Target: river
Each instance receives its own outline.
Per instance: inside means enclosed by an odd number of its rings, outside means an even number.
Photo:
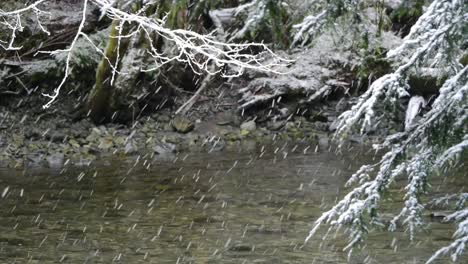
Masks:
[[[0,200],[0,263],[7,263],[348,263],[348,256],[342,249],[346,242],[341,234],[330,234],[331,240],[321,241],[324,231],[304,246],[304,240],[315,219],[343,193],[342,185],[357,166],[372,159],[372,153],[356,150],[352,150],[342,155],[313,147],[282,144],[274,146],[254,146],[243,150],[211,153],[183,153],[171,156],[142,156],[122,158],[104,158],[88,166],[82,164],[56,168],[0,169],[0,190],[3,196]],[[370,235],[367,246],[351,255],[349,263],[424,263],[434,251],[450,242],[454,226],[426,217],[431,228],[417,234],[416,241],[410,243],[403,229],[392,233],[377,230]],[[396,207],[399,201],[394,200],[387,207]]]

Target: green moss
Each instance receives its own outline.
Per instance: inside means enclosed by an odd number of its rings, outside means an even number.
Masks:
[[[114,37],[118,35],[118,31],[117,26],[121,23],[117,20],[112,21],[110,36],[105,51],[105,56],[108,60],[103,58],[97,67],[95,84],[89,95],[88,106],[90,116],[93,121],[97,123],[102,122],[109,114],[109,101],[111,94],[111,89],[110,78],[112,73],[112,69],[109,61],[114,64],[117,58],[118,38]],[[125,45],[121,45],[121,55],[126,48]]]
[[[166,24],[169,28],[184,28],[187,26],[188,18],[188,9],[187,11],[188,4],[186,0],[177,0],[172,3],[172,4],[169,10],[168,16]]]
[[[468,65],[468,51],[464,53],[460,59],[459,62],[464,66]]]
[[[243,137],[245,137],[249,135],[250,133],[250,131],[246,130],[241,130],[240,132],[240,136]]]

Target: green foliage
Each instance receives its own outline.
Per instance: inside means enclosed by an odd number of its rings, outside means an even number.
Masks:
[[[385,12],[386,11],[384,3],[385,0],[382,0],[376,4],[376,9],[378,13],[377,30],[377,35],[375,36],[379,37],[381,36],[383,31],[387,29],[388,29],[388,25],[390,24],[391,26],[391,20],[389,24],[388,22],[387,16]]]
[[[271,27],[272,33],[272,41],[281,47],[287,47],[291,44],[288,36],[291,30],[292,25],[289,21],[288,13],[283,4],[284,2],[280,0],[269,0],[267,3],[267,8],[268,14],[265,21],[262,25],[264,32],[268,32],[267,29]]]
[[[403,23],[416,20],[421,16],[423,12],[424,0],[417,0],[415,1],[404,1],[401,6],[400,6],[392,12],[390,16],[392,20],[401,23]]]
[[[403,35],[407,35],[410,29],[415,23],[418,19],[423,13],[423,7],[426,1],[422,0],[405,0],[399,7],[391,12],[390,18],[393,23],[393,29],[396,31],[401,31]]]
[[[361,58],[359,66],[355,70],[354,74],[357,80],[367,80],[370,78],[374,80],[390,72],[391,66],[389,62],[386,58],[386,51],[383,47],[379,46],[371,47],[369,37],[370,39],[369,33],[365,32],[361,36],[361,38],[357,45],[356,50],[358,50],[359,56]]]
[[[454,123],[458,121],[460,117],[452,114],[453,113],[447,113],[444,118],[436,121],[433,125],[429,127],[427,132],[429,141],[436,151],[441,152],[449,147],[454,145],[463,140],[463,138],[467,131],[467,126],[466,128],[454,126]]]
[[[187,10],[188,6],[187,0],[174,0],[169,8],[168,16],[166,24],[169,28],[184,28],[187,26],[188,18]],[[167,6],[161,6],[159,7],[166,8],[168,7]]]
[[[240,1],[234,0],[225,1],[221,0],[213,0],[197,1],[193,2],[185,0],[162,0],[157,5],[158,11],[162,14],[167,14],[167,22],[166,26],[170,28],[181,28],[190,29],[199,32],[208,26],[206,20],[210,10],[218,9],[221,8],[234,7],[238,5]]]
[[[239,19],[243,22],[250,19],[254,19],[255,21],[248,29],[247,34],[243,36],[246,40],[258,42],[268,42],[282,48],[288,47],[290,44],[290,36],[292,25],[287,8],[287,6],[284,0],[260,0],[254,10],[249,14],[247,18],[240,16]],[[261,17],[252,17],[260,14],[264,15]]]
[[[191,21],[198,20],[202,17],[208,15],[209,11],[217,9],[237,7],[239,5],[239,1],[237,0],[206,0],[202,1],[197,1],[190,7],[189,11]]]

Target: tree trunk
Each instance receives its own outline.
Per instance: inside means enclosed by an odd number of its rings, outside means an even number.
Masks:
[[[121,21],[114,20],[111,26],[111,30],[109,40],[106,47],[105,54],[98,66],[96,73],[96,82],[88,97],[88,116],[96,123],[100,123],[108,121],[113,114],[110,105],[110,101],[113,91],[113,85],[111,81],[113,69],[109,62],[116,67],[119,68],[117,60],[118,58],[118,54],[124,54],[128,45],[127,40],[121,40],[120,50],[118,46],[119,39],[115,37],[118,36],[118,31],[117,27]]]
[[[96,76],[96,82],[88,98],[88,114],[94,123],[110,122],[120,122],[125,123],[132,120],[134,117],[139,115],[139,110],[138,99],[144,91],[140,91],[142,85],[136,85],[141,79],[140,68],[144,65],[150,64],[147,57],[147,53],[143,52],[150,45],[149,41],[161,52],[171,52],[170,47],[164,47],[164,39],[156,34],[148,39],[143,32],[138,32],[130,39],[121,40],[119,48],[117,35],[119,35],[118,28],[120,21],[113,21],[110,35],[105,52],[105,55],[98,66]],[[187,6],[187,0],[179,0],[177,1],[161,1],[155,4],[154,8],[149,8],[145,11],[147,16],[155,15],[158,17],[162,17],[169,13],[167,21],[166,27],[171,28],[186,28],[193,26],[191,30],[201,31],[202,24],[198,15],[191,22]],[[174,77],[177,86],[189,88],[194,87],[194,75],[190,69],[186,65],[175,63],[175,68],[171,70],[170,75]],[[120,71],[125,73],[125,75],[115,75],[112,83],[113,67],[114,66]],[[125,36],[130,29],[132,25],[126,24],[122,33]],[[138,6],[134,6],[133,9],[138,10]]]

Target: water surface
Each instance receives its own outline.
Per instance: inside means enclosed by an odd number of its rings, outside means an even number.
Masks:
[[[285,145],[264,147],[258,146],[249,151],[202,154],[180,154],[175,156],[157,157],[107,158],[88,166],[69,166],[62,170],[33,168],[21,169],[0,169],[0,189],[5,197],[0,199],[0,263],[299,263],[347,263],[347,254],[341,250],[347,242],[340,234],[330,234],[335,240],[321,242],[320,235],[304,246],[304,240],[314,221],[342,192],[341,188],[348,177],[358,165],[371,159],[371,155],[356,150],[341,156],[324,150],[314,151],[316,147]],[[452,224],[443,224],[428,218],[432,229],[418,234],[417,241],[410,244],[402,229],[390,236],[384,232],[372,233],[369,243],[362,251],[351,256],[349,263],[424,263],[434,250],[449,243],[453,229]]]

